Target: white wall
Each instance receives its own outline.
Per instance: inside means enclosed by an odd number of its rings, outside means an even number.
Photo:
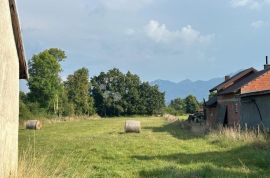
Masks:
[[[14,38],[13,33],[10,13],[8,0],[0,0],[0,178],[5,178],[11,174],[15,175],[17,171],[18,159],[18,126],[19,104],[19,65],[16,47]]]

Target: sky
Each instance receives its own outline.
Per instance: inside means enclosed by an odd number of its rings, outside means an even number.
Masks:
[[[270,0],[138,0],[30,0],[17,1],[26,54],[28,59],[45,49],[56,47],[64,50],[68,57],[63,64],[63,79],[81,67],[88,67],[91,76],[115,67],[124,72],[130,71],[137,74],[145,81],[152,81],[158,79],[163,79],[177,82],[185,79],[198,80],[206,80],[251,67],[262,69],[266,55],[270,55]]]

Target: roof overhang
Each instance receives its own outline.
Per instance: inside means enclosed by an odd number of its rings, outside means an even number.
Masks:
[[[19,18],[16,6],[15,0],[9,0],[10,9],[12,24],[13,30],[16,46],[17,51],[19,60],[19,78],[22,79],[28,79],[28,73],[27,64],[25,58],[25,54],[24,50],[22,37],[20,25]]]
[[[246,97],[254,96],[265,95],[269,95],[270,94],[270,90],[265,90],[263,91],[257,91],[246,93],[241,94],[240,97],[243,97],[241,98]]]
[[[252,68],[249,68],[245,70],[243,70],[239,72],[233,76],[229,79],[219,84],[213,88],[209,90],[211,92],[216,91],[223,90],[229,87],[234,84],[237,80],[239,80],[243,77],[249,74],[249,73],[256,72],[257,72],[257,70],[251,67]]]

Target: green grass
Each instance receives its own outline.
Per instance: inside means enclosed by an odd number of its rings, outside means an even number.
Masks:
[[[134,177],[207,177],[269,177],[270,173],[270,146],[268,141],[244,140],[235,140],[224,137],[211,134],[206,136],[196,136],[181,128],[178,123],[169,123],[161,118],[144,118],[134,118],[142,121],[142,130],[141,134],[127,134],[123,133],[125,118],[92,120],[88,121],[72,122],[67,122],[48,124],[40,131],[33,131],[20,129],[19,140],[20,153],[26,152],[31,155],[35,155],[36,160],[42,162],[43,169],[47,172],[46,174],[62,177],[121,177],[125,178]]]

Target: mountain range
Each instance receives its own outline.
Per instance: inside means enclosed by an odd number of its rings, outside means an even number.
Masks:
[[[208,99],[209,91],[212,88],[223,81],[225,79],[223,78],[213,78],[213,79],[206,81],[199,80],[197,81],[192,81],[188,79],[178,82],[174,82],[167,80],[156,80],[151,82],[152,85],[158,85],[160,90],[165,93],[165,99],[167,104],[172,100],[176,98],[184,98],[190,94],[196,96],[199,101],[203,101],[204,97],[206,100]]]

